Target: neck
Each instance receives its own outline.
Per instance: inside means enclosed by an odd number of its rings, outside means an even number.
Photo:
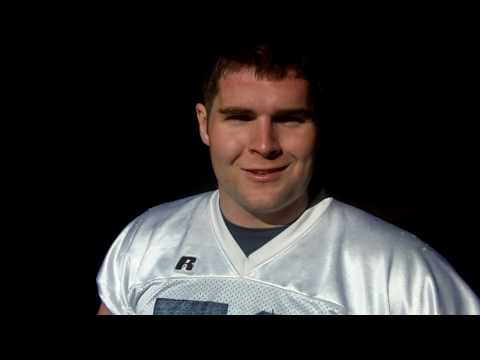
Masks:
[[[219,193],[220,199],[220,208],[225,218],[232,223],[239,226],[247,228],[273,228],[292,223],[294,221],[304,212],[308,205],[308,195],[304,194],[294,201],[280,209],[276,209],[272,211],[253,211],[242,206],[234,201],[224,193],[220,191]]]

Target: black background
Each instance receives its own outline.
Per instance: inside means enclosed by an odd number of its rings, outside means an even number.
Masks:
[[[147,209],[160,203],[215,188],[207,147],[200,142],[194,111],[195,103],[200,100],[200,84],[205,54],[212,48],[241,34],[273,33],[289,42],[301,39],[316,48],[328,100],[321,132],[322,148],[319,165],[325,184],[334,197],[368,211],[415,234],[443,255],[478,294],[480,290],[476,262],[475,211],[471,208],[476,185],[472,178],[476,167],[472,126],[476,84],[473,78],[476,66],[472,27],[468,20],[427,12],[417,16],[394,18],[386,14],[372,22],[370,18],[342,19],[341,14],[327,22],[328,15],[302,21],[272,28],[244,18],[234,26],[226,19],[200,17],[165,25],[158,18],[129,16],[127,12],[102,14],[92,26],[87,20],[77,34],[82,50],[77,53],[74,71],[78,76],[77,98],[81,117],[75,124],[73,137],[76,180],[71,191],[76,195],[77,215],[86,234],[80,241],[94,245],[94,264],[91,268],[91,284],[92,314],[98,307],[99,301],[96,291],[95,276],[111,243],[127,223]]]

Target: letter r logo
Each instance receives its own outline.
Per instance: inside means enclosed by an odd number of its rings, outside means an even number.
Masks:
[[[194,257],[183,256],[179,261],[176,266],[175,269],[177,270],[181,270],[184,266],[185,268],[185,269],[189,271],[193,269],[193,265],[196,261],[196,258]]]

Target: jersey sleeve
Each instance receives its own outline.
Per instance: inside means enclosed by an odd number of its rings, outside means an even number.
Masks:
[[[425,244],[414,252],[410,253],[408,259],[393,265],[389,288],[391,314],[446,315],[480,315],[480,300],[472,290],[441,255]]]
[[[99,295],[104,305],[108,308],[110,312],[116,315],[129,315],[134,313],[132,306],[129,301],[129,288],[132,281],[132,275],[136,272],[131,267],[130,255],[129,250],[140,222],[138,219],[129,224],[114,241],[106,255],[97,276],[97,285]]]

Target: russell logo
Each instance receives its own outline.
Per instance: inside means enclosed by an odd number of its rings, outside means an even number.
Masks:
[[[195,257],[183,256],[182,256],[180,260],[178,262],[175,268],[176,270],[180,270],[183,269],[189,271],[191,271],[192,270],[197,259]]]

